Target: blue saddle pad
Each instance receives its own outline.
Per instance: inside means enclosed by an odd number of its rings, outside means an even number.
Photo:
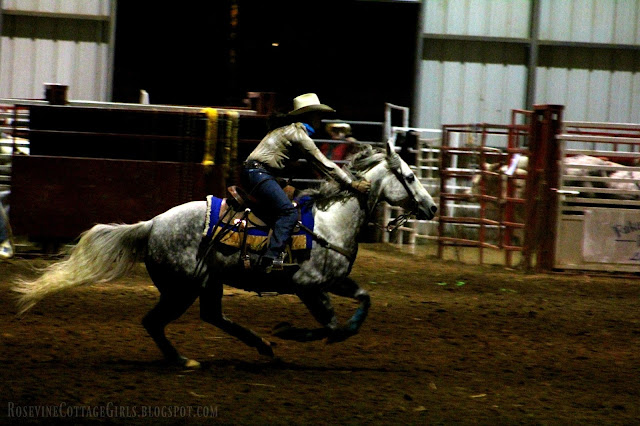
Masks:
[[[211,195],[207,197],[207,205],[203,237],[207,239],[212,239],[215,233],[220,232],[220,230],[228,230],[228,234],[220,242],[235,247],[239,247],[246,231],[247,235],[246,241],[250,248],[257,249],[261,246],[266,246],[266,241],[268,237],[268,229],[264,227],[248,226],[242,232],[238,232],[236,227],[225,218],[225,223],[219,223],[221,219],[221,215],[222,199]],[[312,211],[312,203],[310,197],[304,197],[296,200],[300,211],[301,221],[303,225],[312,230],[314,229],[314,219]],[[291,246],[292,250],[311,249],[313,240],[311,235],[299,228],[292,236],[292,242]]]

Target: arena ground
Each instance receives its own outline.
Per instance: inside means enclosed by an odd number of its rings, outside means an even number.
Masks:
[[[168,328],[168,336],[185,355],[202,361],[203,369],[192,372],[164,364],[156,347],[140,325],[140,318],[154,305],[158,294],[141,266],[129,279],[75,289],[48,298],[19,320],[9,290],[11,280],[18,275],[33,275],[31,267],[46,264],[44,260],[17,259],[0,264],[0,423],[11,423],[21,420],[48,423],[56,419],[38,417],[16,418],[40,414],[72,416],[70,422],[105,421],[120,423],[201,423],[207,421],[241,424],[285,423],[304,424],[469,424],[635,424],[640,417],[640,282],[638,277],[524,273],[495,266],[471,266],[451,261],[440,261],[424,253],[411,254],[388,245],[363,244],[352,274],[372,295],[373,306],[360,334],[342,343],[330,345],[320,342],[304,344],[273,338],[277,360],[263,359],[253,350],[199,320],[197,304]],[[224,302],[226,315],[268,337],[273,326],[284,320],[299,326],[316,326],[302,304],[293,296],[263,296],[228,289]],[[351,315],[357,305],[352,300],[333,298],[341,320]]]

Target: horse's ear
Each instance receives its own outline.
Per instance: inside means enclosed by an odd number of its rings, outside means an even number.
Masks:
[[[386,147],[386,151],[387,161],[392,170],[397,170],[401,169],[401,160],[400,156],[396,153],[394,149],[389,142],[387,142]]]

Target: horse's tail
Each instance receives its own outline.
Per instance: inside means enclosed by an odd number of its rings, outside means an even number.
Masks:
[[[152,220],[131,225],[100,224],[83,233],[77,244],[70,252],[69,257],[46,268],[41,276],[34,280],[17,280],[13,287],[14,291],[20,294],[18,300],[19,314],[23,314],[43,298],[48,295],[65,289],[86,284],[112,281],[128,273],[136,263],[143,260],[146,254],[148,238],[152,227]]]

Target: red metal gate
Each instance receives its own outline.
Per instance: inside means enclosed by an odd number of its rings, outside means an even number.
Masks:
[[[484,264],[484,249],[504,250],[506,264],[511,265],[513,251],[525,251],[522,231],[525,227],[524,208],[527,198],[523,183],[528,175],[518,170],[518,161],[531,155],[528,148],[531,138],[532,111],[513,110],[510,125],[481,124],[463,125],[444,125],[440,168],[441,176],[440,212],[438,248],[438,256],[442,257],[446,246],[478,247],[478,261]],[[474,230],[462,236],[455,230],[461,227]],[[488,234],[491,229],[498,237],[491,239]]]

